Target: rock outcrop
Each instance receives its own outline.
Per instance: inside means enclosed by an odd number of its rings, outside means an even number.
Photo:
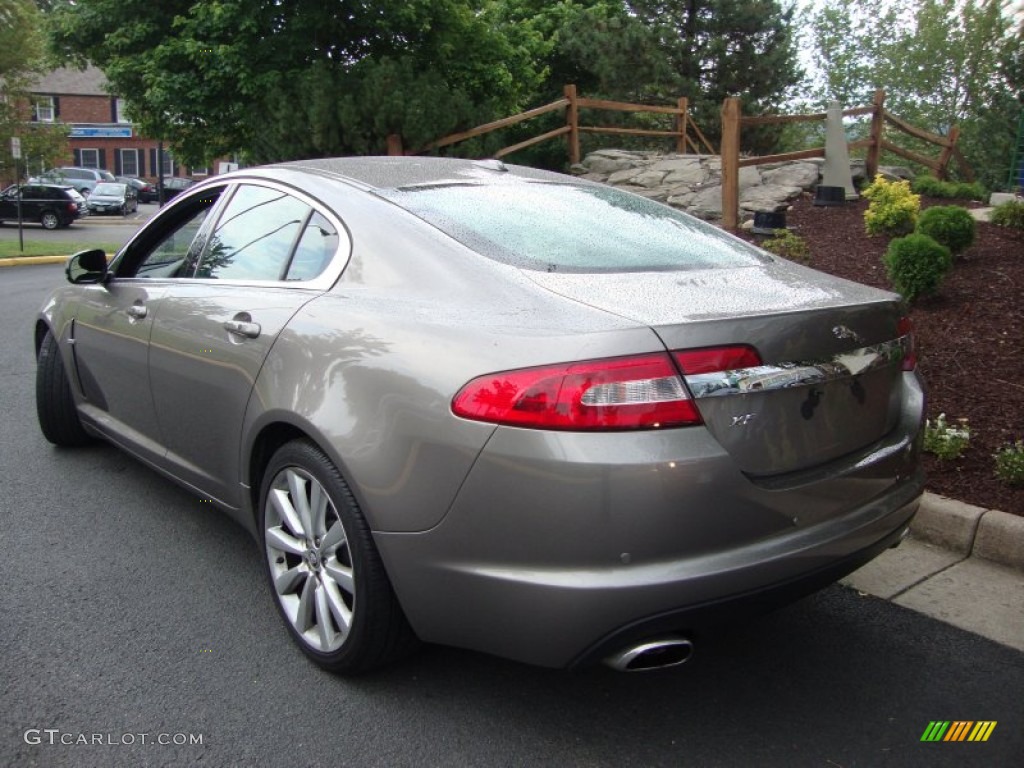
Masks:
[[[657,152],[605,149],[588,154],[580,164],[573,166],[572,172],[584,178],[609,184],[671,205],[703,219],[714,220],[721,218],[721,160],[719,156],[662,154]],[[812,192],[819,183],[823,160],[815,159],[767,164],[741,168],[739,172],[740,206],[741,217],[750,219],[756,211],[784,211],[794,199],[806,192]],[[850,163],[852,178],[855,186],[865,179],[864,160],[855,160]],[[910,170],[899,167],[879,168],[880,173],[889,178],[912,178]]]

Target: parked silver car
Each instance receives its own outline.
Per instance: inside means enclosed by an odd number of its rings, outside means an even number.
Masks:
[[[82,195],[88,197],[98,183],[112,182],[116,179],[110,172],[101,169],[74,167],[60,167],[42,173],[40,179],[49,183],[57,183],[72,186]]]
[[[923,482],[918,458],[924,401],[909,324],[899,297],[786,262],[670,208],[602,185],[498,162],[416,158],[353,158],[289,163],[217,176],[185,192],[141,229],[108,266],[101,251],[82,252],[69,260],[67,284],[48,297],[36,324],[38,414],[44,436],[60,446],[103,437],[223,508],[258,539],[277,607],[302,651],[327,669],[357,673],[393,661],[420,640],[475,649],[539,665],[564,667],[605,660],[622,670],[681,663],[707,623],[782,603],[830,583],[899,541],[917,507]]]

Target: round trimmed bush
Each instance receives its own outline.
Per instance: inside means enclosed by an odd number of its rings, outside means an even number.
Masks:
[[[976,222],[967,209],[959,206],[934,206],[923,211],[918,218],[916,231],[930,237],[942,245],[946,246],[955,257],[968,248],[974,241],[976,232]]]
[[[992,212],[990,219],[991,223],[997,226],[1019,229],[1024,229],[1024,201],[1009,201],[995,207]]]
[[[890,281],[896,290],[909,301],[923,295],[934,293],[952,266],[952,257],[949,249],[927,235],[920,233],[914,233],[902,238],[892,240],[883,258]]]

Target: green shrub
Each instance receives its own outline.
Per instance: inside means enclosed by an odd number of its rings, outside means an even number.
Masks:
[[[1012,445],[1007,445],[994,455],[996,466],[995,474],[1001,480],[1011,485],[1024,485],[1024,441],[1019,440]]]
[[[931,197],[951,197],[950,192],[952,191],[951,186],[948,182],[944,182],[928,174],[924,174],[916,177],[911,183],[912,191],[920,195]]]
[[[926,234],[914,233],[902,238],[893,239],[883,258],[891,284],[909,301],[934,292],[952,266],[952,257],[948,248],[938,243]]]
[[[1020,229],[1024,229],[1024,201],[1009,201],[995,207],[992,212],[990,219],[991,223],[999,226]]]
[[[955,189],[953,197],[957,199],[964,199],[976,201],[982,201],[986,199],[988,193],[984,186],[978,182],[970,183],[965,183],[961,182],[954,185]]]
[[[786,259],[803,263],[807,263],[810,258],[809,247],[804,239],[787,229],[774,229],[771,238],[763,242],[763,247],[770,252]]]
[[[939,459],[944,461],[959,458],[967,447],[970,437],[970,430],[966,419],[959,419],[956,425],[948,425],[946,415],[942,412],[934,422],[927,420],[925,425],[923,449],[933,454]]]
[[[928,174],[923,174],[916,177],[911,184],[911,189],[915,193],[929,197],[955,199],[984,200],[987,192],[980,183],[970,183],[942,181]]]
[[[976,231],[976,222],[967,209],[959,206],[934,206],[923,211],[919,216],[916,231],[930,237],[950,250],[951,254],[955,256],[963,252],[974,242]]]
[[[870,234],[879,234],[902,235],[913,231],[920,208],[920,196],[912,193],[909,182],[905,181],[888,182],[879,174],[872,184],[863,191],[863,196],[870,201],[868,209],[865,213],[866,231]]]

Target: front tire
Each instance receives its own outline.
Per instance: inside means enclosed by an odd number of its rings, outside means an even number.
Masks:
[[[392,589],[369,528],[349,488],[332,462],[314,444],[301,439],[284,445],[272,457],[263,476],[260,495],[260,526],[266,573],[277,606],[292,637],[307,656],[323,668],[337,673],[358,674],[386,665],[408,654],[417,643]]]
[[[57,342],[48,330],[42,342],[37,360],[36,389],[37,416],[42,433],[48,441],[58,446],[71,447],[80,446],[92,442],[92,437],[83,429],[75,404]]]

